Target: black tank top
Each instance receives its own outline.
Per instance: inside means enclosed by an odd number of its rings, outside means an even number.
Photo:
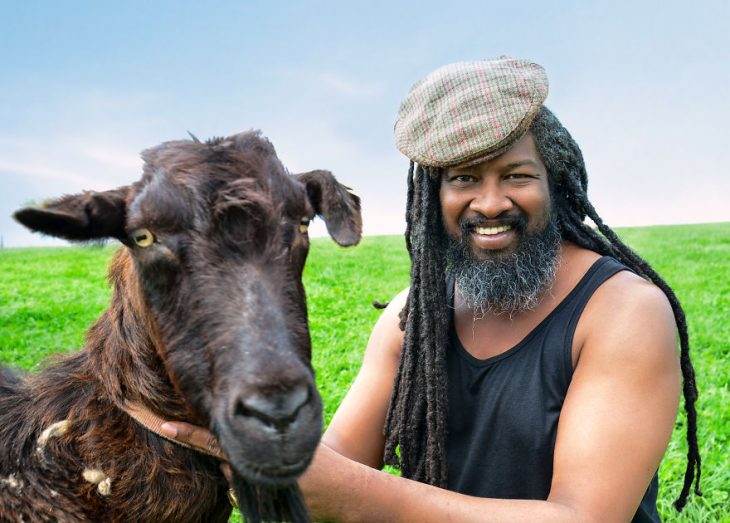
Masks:
[[[457,335],[452,320],[451,341],[447,354],[448,392],[447,448],[448,454],[448,489],[473,496],[507,499],[546,499],[549,494],[552,476],[554,447],[559,416],[572,376],[572,346],[575,329],[585,305],[598,287],[617,272],[629,269],[612,258],[605,256],[594,263],[577,285],[555,309],[517,345],[499,355],[482,360],[475,358],[465,350]],[[661,522],[656,507],[658,479],[655,475],[634,518],[634,522]],[[453,297],[453,282],[449,286]]]

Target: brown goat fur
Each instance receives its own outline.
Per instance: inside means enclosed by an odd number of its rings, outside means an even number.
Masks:
[[[39,373],[20,375],[0,368],[0,521],[227,521],[231,510],[218,459],[184,448],[145,429],[122,410],[126,402],[137,402],[164,419],[186,421],[211,428],[229,458],[237,491],[249,520],[304,517],[295,481],[310,461],[321,434],[321,401],[315,387],[310,360],[311,347],[301,275],[308,249],[306,222],[320,214],[334,239],[343,246],[358,243],[361,232],[359,200],[324,170],[290,176],[281,165],[270,143],[253,131],[205,143],[196,140],[169,142],[144,152],[143,179],[129,186],[100,193],[87,192],[16,212],[16,219],[33,230],[79,242],[116,237],[124,245],[115,255],[108,274],[113,290],[110,306],[89,331],[84,349],[53,361]]]

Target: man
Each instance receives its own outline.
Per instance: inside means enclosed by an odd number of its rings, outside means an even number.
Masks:
[[[406,241],[412,263],[410,287],[393,299],[375,326],[359,374],[327,430],[314,461],[300,483],[314,518],[351,521],[656,521],[657,470],[674,426],[680,386],[676,333],[679,328],[690,458],[684,487],[676,506],[682,508],[700,463],[696,438],[695,388],[683,312],[672,291],[650,267],[618,239],[602,221],[586,197],[587,176],[579,147],[544,104],[548,83],[542,68],[526,60],[502,59],[454,64],[437,70],[415,85],[402,105],[396,127],[396,145],[410,160]],[[178,424],[178,439],[204,443],[207,434]],[[385,462],[400,467],[401,478],[380,471]],[[587,215],[602,234],[583,223]]]

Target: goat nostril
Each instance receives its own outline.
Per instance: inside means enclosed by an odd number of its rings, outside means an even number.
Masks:
[[[311,396],[309,388],[305,385],[300,385],[290,391],[265,394],[259,393],[254,393],[238,399],[234,414],[235,418],[254,418],[267,425],[275,428],[279,431],[284,431],[296,418],[300,410],[309,401]]]

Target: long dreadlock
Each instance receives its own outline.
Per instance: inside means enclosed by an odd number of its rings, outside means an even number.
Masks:
[[[445,360],[452,315],[447,307],[446,264],[444,255],[447,238],[442,222],[439,193],[442,169],[416,166],[411,162],[408,181],[405,240],[411,261],[411,283],[409,295],[401,316],[401,328],[405,334],[385,427],[385,462],[399,467],[404,477],[445,488],[447,480],[446,445],[447,390]],[[662,290],[670,302],[678,329],[680,344],[680,363],[683,376],[684,406],[687,418],[688,461],[682,490],[674,504],[678,511],[684,507],[693,482],[695,494],[700,495],[701,460],[697,440],[696,386],[694,369],[691,362],[685,314],[673,291],[651,266],[619,239],[615,232],[604,223],[587,198],[587,174],[582,154],[577,144],[551,111],[542,107],[529,128],[549,175],[549,184],[553,206],[562,238],[603,255],[612,256],[641,276],[651,281]],[[591,219],[601,234],[584,222],[586,217]]]

